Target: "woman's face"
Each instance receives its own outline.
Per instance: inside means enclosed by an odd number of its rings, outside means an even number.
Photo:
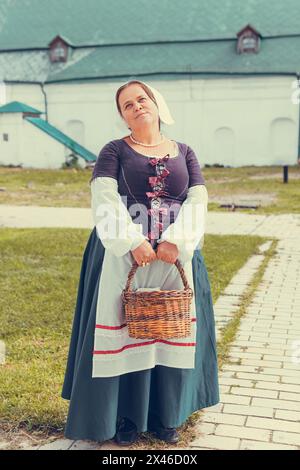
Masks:
[[[119,96],[119,103],[122,115],[128,127],[133,131],[142,127],[149,126],[158,126],[159,115],[157,106],[147,94],[142,87],[137,84],[133,84],[122,90]]]

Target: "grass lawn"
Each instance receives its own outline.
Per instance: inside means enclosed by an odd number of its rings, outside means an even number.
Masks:
[[[0,426],[8,430],[20,427],[30,430],[39,430],[47,432],[61,432],[64,426],[69,402],[60,397],[66,363],[82,258],[84,249],[90,233],[89,229],[16,229],[2,228],[0,232],[0,255],[1,259],[0,284],[1,295],[0,304],[1,339],[6,342],[6,364],[0,366]],[[203,252],[211,284],[214,302],[235,274],[245,263],[250,256],[257,252],[257,247],[266,239],[259,237],[206,235]]]
[[[202,168],[209,196],[209,210],[228,211],[227,207],[221,209],[220,204],[233,202],[246,205],[251,204],[258,205],[258,209],[234,209],[244,213],[267,214],[300,213],[300,165],[289,166],[289,180],[287,184],[283,183],[283,171],[281,166],[268,166],[260,167],[252,166],[237,168]],[[51,206],[60,207],[64,206],[90,208],[90,191],[89,180],[91,176],[91,169],[40,170],[0,167],[0,204],[29,205]]]

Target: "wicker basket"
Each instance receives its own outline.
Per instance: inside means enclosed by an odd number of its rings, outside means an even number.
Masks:
[[[179,338],[189,336],[191,332],[190,308],[193,295],[193,290],[190,288],[180,261],[176,259],[175,264],[179,272],[184,285],[184,290],[165,290],[142,292],[132,291],[130,286],[134,275],[139,266],[135,260],[128,275],[126,287],[122,292],[122,299],[125,311],[126,322],[128,327],[128,332],[130,337],[139,339],[148,338],[154,339],[157,338]]]

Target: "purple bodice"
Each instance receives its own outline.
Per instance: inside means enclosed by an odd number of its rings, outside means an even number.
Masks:
[[[189,187],[200,184],[205,184],[196,155],[188,145],[177,142],[179,151],[177,157],[172,157],[168,154],[161,158],[145,156],[135,151],[122,138],[111,141],[102,148],[96,162],[91,180],[97,177],[106,176],[114,178],[118,181],[118,191],[134,223],[142,224],[143,234],[147,237],[154,249],[162,232],[175,220],[182,204],[186,199]]]

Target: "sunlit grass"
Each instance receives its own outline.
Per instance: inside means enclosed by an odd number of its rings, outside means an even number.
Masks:
[[[228,211],[220,207],[220,203],[249,198],[254,201],[263,202],[257,209],[235,209],[244,213],[270,214],[293,213],[300,213],[300,165],[289,166],[289,176],[288,183],[283,183],[283,170],[281,166],[252,166],[236,168],[225,168],[211,167],[202,169],[209,196],[209,210]],[[90,207],[90,191],[89,180],[92,173],[92,169],[41,170],[0,167],[0,204],[33,205],[61,207]]]

